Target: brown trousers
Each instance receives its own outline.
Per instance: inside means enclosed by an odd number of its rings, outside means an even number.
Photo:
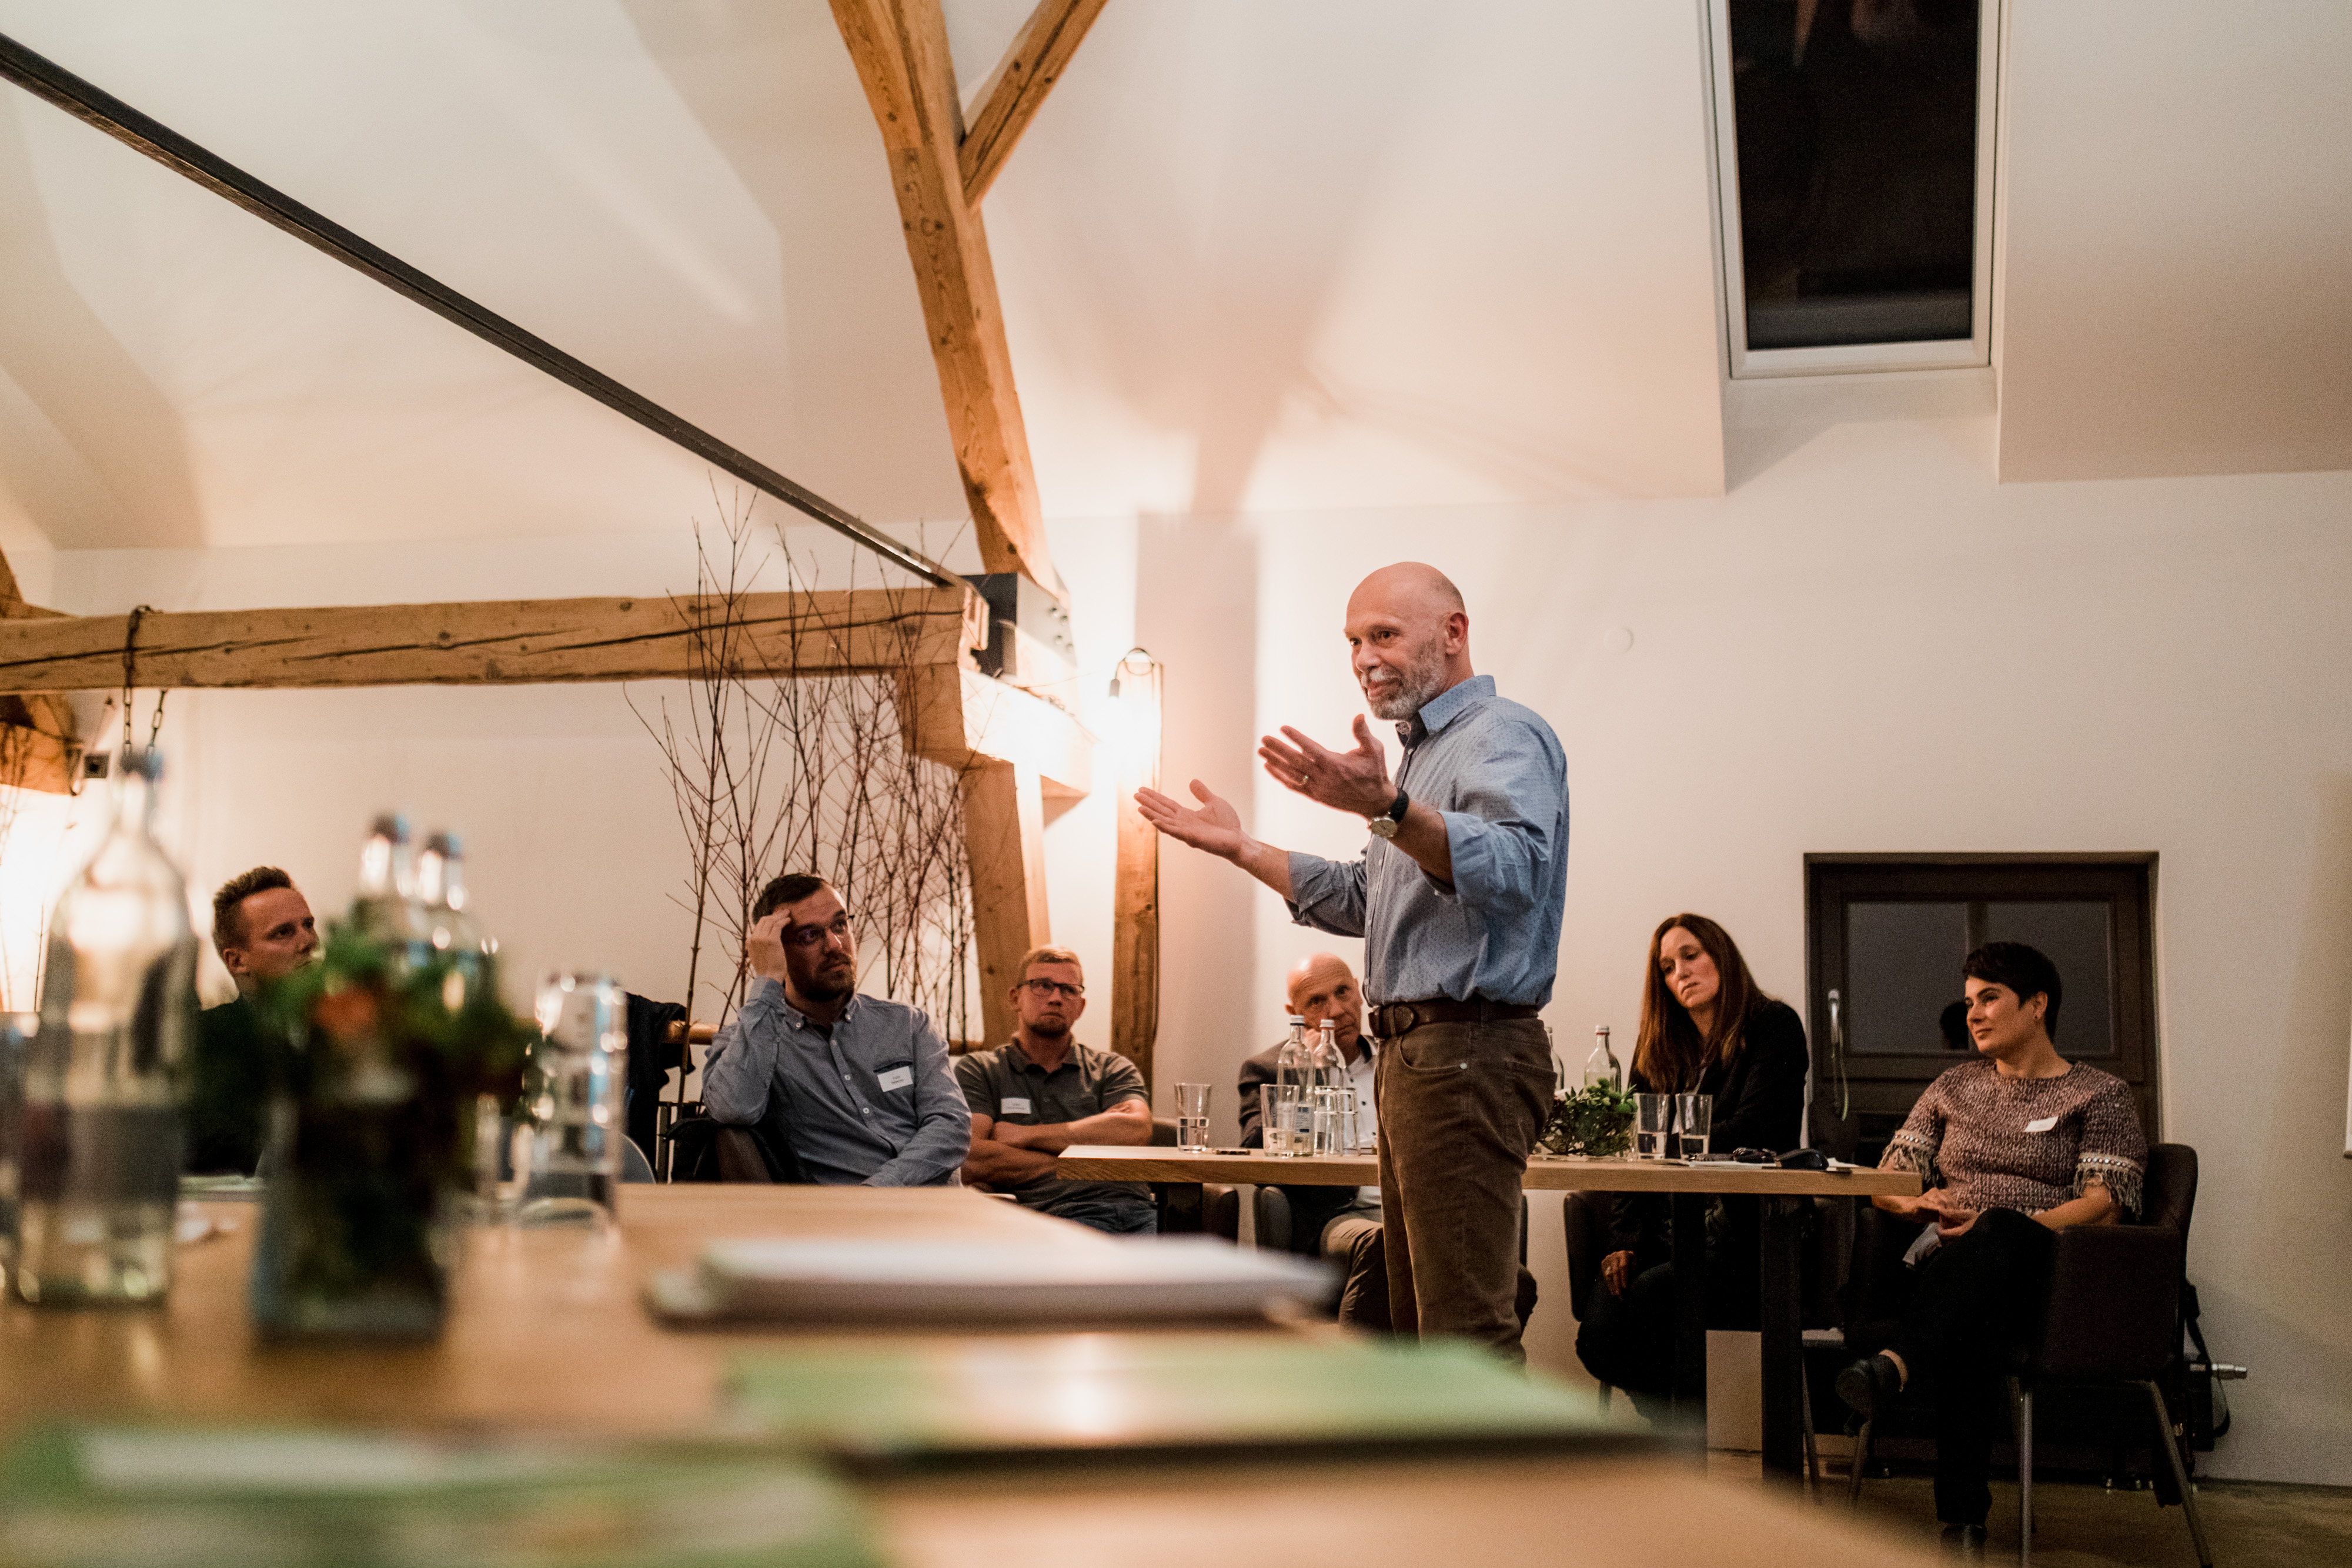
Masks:
[[[1538,1019],[1486,1023],[1430,1023],[1385,1044],[1377,1060],[1379,1157],[1391,1323],[1399,1335],[1465,1337],[1514,1359],[1524,1359],[1517,1302],[1519,1282],[1517,1249],[1526,1163],[1551,1107],[1554,1081],[1549,1041]]]

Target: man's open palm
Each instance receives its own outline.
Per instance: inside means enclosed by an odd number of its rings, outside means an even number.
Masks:
[[[1149,788],[1139,789],[1135,797],[1139,811],[1154,829],[1194,848],[1229,859],[1238,854],[1244,841],[1238,813],[1232,804],[1213,793],[1201,780],[1193,779],[1189,788],[1202,804],[1197,809],[1188,808],[1177,800]]]

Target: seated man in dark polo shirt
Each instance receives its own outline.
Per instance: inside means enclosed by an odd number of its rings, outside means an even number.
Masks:
[[[267,1089],[253,1000],[262,985],[283,977],[312,961],[319,940],[313,912],[285,871],[261,865],[225,883],[213,896],[212,942],[240,992],[236,1000],[201,1012],[190,1071],[190,1098],[187,1109],[187,1169],[196,1174],[252,1174],[260,1159],[267,1120]]]
[[[956,1077],[971,1112],[971,1145],[962,1171],[967,1181],[1014,1196],[1022,1205],[1117,1234],[1156,1233],[1156,1214],[1148,1186],[1140,1183],[1069,1183],[1056,1179],[1056,1154],[1076,1145],[1148,1145],[1153,1130],[1147,1088],[1139,1071],[1123,1056],[1086,1047],[1072,1039],[1073,1027],[1085,1009],[1083,975],[1076,955],[1066,948],[1045,946],[1025,955],[1013,997],[1019,1022],[1012,1043],[955,1060]]]

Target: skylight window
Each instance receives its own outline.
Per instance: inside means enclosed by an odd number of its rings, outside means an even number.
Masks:
[[[1971,366],[1989,364],[1993,107],[1997,0],[1709,0],[1727,318],[1734,377]]]

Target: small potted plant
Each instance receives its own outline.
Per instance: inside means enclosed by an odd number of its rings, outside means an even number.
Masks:
[[[461,1229],[479,1096],[516,1097],[530,1029],[499,999],[492,956],[384,942],[352,923],[332,924],[320,959],[269,988],[263,1000],[273,1094],[265,1205],[250,1286],[253,1318],[265,1334],[432,1338],[440,1331]]]
[[[1553,1155],[1607,1158],[1623,1156],[1631,1147],[1634,1113],[1633,1096],[1605,1080],[1573,1092],[1556,1093],[1553,1113],[1538,1143],[1539,1151]]]

